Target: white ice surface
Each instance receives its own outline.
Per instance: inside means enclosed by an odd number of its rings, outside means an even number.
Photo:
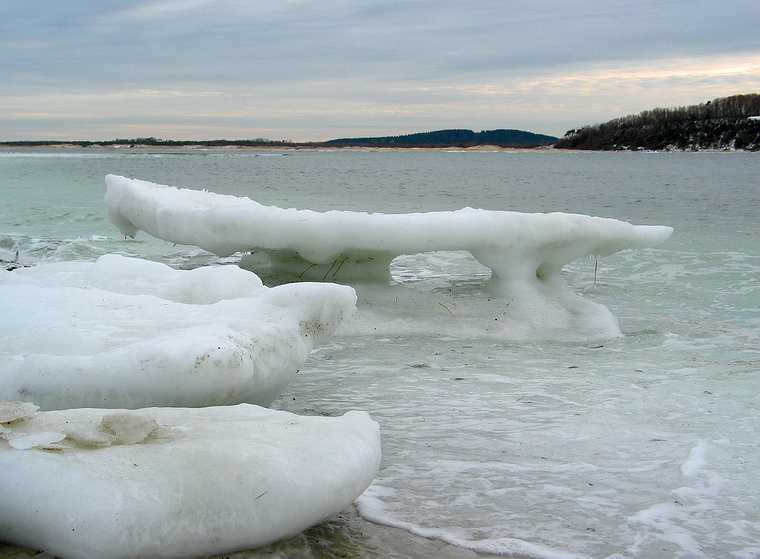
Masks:
[[[77,407],[134,408],[150,406],[199,406],[247,403],[269,404],[298,372],[314,345],[324,341],[355,308],[356,297],[353,288],[331,284],[303,283],[264,289],[255,275],[232,266],[180,272],[161,264],[111,255],[94,262],[73,262],[45,265],[14,272],[0,271],[0,359],[0,399],[33,401],[46,410]]]
[[[116,444],[103,448],[86,447],[69,438],[63,438],[58,451],[16,450],[0,439],[0,524],[4,541],[48,552],[67,559],[103,559],[131,557],[186,558],[253,548],[297,533],[343,510],[368,487],[378,470],[381,450],[378,425],[364,412],[350,412],[340,417],[303,417],[244,404],[239,406],[196,409],[159,408],[122,412],[158,422],[160,430],[140,444]],[[16,435],[49,439],[49,434],[70,431],[97,431],[106,412],[95,408],[38,413],[34,418],[11,426]]]
[[[647,247],[661,243],[670,236],[673,228],[661,226],[636,226],[618,220],[563,213],[534,214],[466,208],[456,211],[401,214],[390,214],[337,211],[320,212],[264,206],[250,199],[155,184],[108,174],[106,200],[110,219],[126,235],[133,236],[139,229],[170,242],[198,246],[219,255],[256,249],[296,252],[305,261],[317,264],[331,263],[341,255],[377,253],[392,256],[440,250],[468,250],[496,271],[517,274],[516,268],[529,268],[534,277],[540,268],[552,268],[589,254],[604,256],[623,249]]]
[[[160,298],[181,303],[202,304],[214,303],[226,299],[251,298],[266,291],[257,275],[233,266],[207,266],[189,270],[177,270],[161,263],[111,254],[106,254],[93,263],[76,261],[50,263],[15,270],[16,275],[24,277],[23,281],[46,287],[62,286],[84,288],[95,288],[130,295],[153,295]]]
[[[241,251],[254,251],[241,263],[244,267],[289,275],[300,279],[375,280],[388,281],[391,260],[397,256],[438,251],[466,251],[491,270],[490,289],[506,305],[511,322],[529,325],[530,332],[566,330],[594,330],[594,337],[613,337],[621,334],[617,322],[606,308],[578,296],[569,289],[560,275],[563,265],[587,255],[605,256],[624,249],[648,247],[661,243],[671,235],[673,228],[662,226],[636,226],[619,220],[564,213],[524,213],[466,208],[455,211],[401,214],[388,214],[341,211],[320,212],[264,206],[250,199],[178,188],[108,174],[106,200],[110,219],[124,235],[133,236],[140,230],[167,241],[197,246],[222,256]]]

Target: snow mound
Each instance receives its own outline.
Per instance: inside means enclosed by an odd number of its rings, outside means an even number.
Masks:
[[[178,558],[202,556],[258,547],[297,533],[343,510],[369,486],[379,467],[381,450],[378,425],[364,412],[350,412],[341,417],[303,417],[244,404],[239,406],[196,409],[160,408],[124,411],[80,409],[41,413],[12,427],[14,440],[58,440],[51,452],[35,445],[19,451],[0,439],[0,523],[5,541],[69,558],[96,558],[151,557]],[[133,426],[153,422],[161,428],[142,440],[99,448],[85,447],[64,435],[64,431],[97,432],[109,415],[122,418],[118,422]]]
[[[111,255],[94,262],[73,262],[43,265],[13,272],[0,271],[0,360],[0,399],[33,401],[48,410],[77,407],[132,408],[151,406],[198,406],[247,403],[269,404],[296,374],[315,345],[330,337],[342,320],[355,310],[356,295],[353,288],[331,284],[304,283],[265,288],[253,273],[231,266],[181,272],[157,263]]]
[[[555,331],[566,328],[601,333],[600,338],[621,335],[616,320],[605,307],[586,300],[571,291],[559,274],[565,264],[588,255],[605,256],[621,250],[649,247],[662,243],[672,234],[672,227],[635,225],[613,219],[561,213],[525,213],[467,208],[455,211],[401,214],[386,214],[343,211],[320,212],[264,206],[250,199],[178,188],[108,174],[105,200],[111,221],[124,235],[133,236],[140,230],[167,241],[197,246],[222,256],[241,251],[255,253],[244,258],[241,266],[302,279],[388,281],[391,260],[397,256],[436,251],[467,251],[491,270],[490,287],[508,306],[512,323],[529,324],[531,332]]]

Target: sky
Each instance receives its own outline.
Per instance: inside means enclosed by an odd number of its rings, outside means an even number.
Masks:
[[[309,141],[340,137],[386,135],[447,128],[517,128],[560,136],[567,130],[654,107],[691,104],[730,94],[760,92],[760,0],[603,0],[429,1],[321,0],[65,0],[0,0],[0,139],[101,139],[148,136],[179,139],[264,138]]]

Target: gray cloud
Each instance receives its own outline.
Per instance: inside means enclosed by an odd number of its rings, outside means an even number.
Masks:
[[[103,132],[113,123],[111,137],[140,125],[160,136],[163,129],[193,136],[263,130],[304,134],[303,139],[364,131],[461,126],[522,126],[556,133],[589,119],[600,120],[613,110],[640,111],[642,102],[680,103],[689,89],[694,102],[702,95],[738,92],[735,88],[757,86],[759,76],[752,63],[760,54],[760,2],[739,0],[722,4],[700,0],[643,1],[484,1],[469,3],[447,1],[315,1],[175,0],[131,2],[70,0],[0,4],[0,136],[17,137],[51,133],[61,136]],[[750,69],[702,74],[696,69],[720,63],[729,68],[734,57]],[[645,77],[642,69],[670,68],[671,76]],[[660,88],[659,97],[635,91],[643,83]],[[629,67],[637,68],[641,78],[620,77]],[[602,76],[607,80],[597,93],[591,84]],[[678,75],[679,59],[693,74]],[[587,76],[574,81],[574,73]],[[119,99],[119,92],[133,94]]]

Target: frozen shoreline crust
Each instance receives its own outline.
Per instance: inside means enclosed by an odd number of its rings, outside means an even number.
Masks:
[[[264,288],[256,275],[232,265],[180,271],[158,263],[108,254],[94,262],[64,262],[0,273],[0,359],[0,400],[33,401],[46,410],[80,407],[111,408],[136,408],[152,406],[196,407],[244,403],[266,404],[274,400],[303,364],[312,349],[334,333],[341,321],[355,311],[356,295],[352,288],[333,284],[303,283]]]
[[[253,548],[293,535],[336,514],[351,504],[371,483],[380,465],[380,427],[364,412],[351,411],[340,417],[303,417],[244,404],[232,407],[192,409],[153,408],[133,411],[82,409],[38,413],[32,417],[0,426],[0,466],[4,472],[0,482],[0,519],[3,541],[45,551],[67,559],[142,557],[186,558]],[[119,441],[101,448],[81,442],[82,433],[102,433],[105,420],[110,425],[126,416],[139,425],[153,422],[158,426],[141,441],[130,444]],[[53,450],[12,448],[3,438],[60,433],[61,441],[46,445]]]
[[[621,250],[656,246],[671,237],[672,227],[635,225],[613,219],[561,213],[525,213],[467,208],[455,211],[401,214],[388,214],[341,211],[318,212],[265,206],[250,199],[155,184],[150,182],[108,174],[105,199],[111,221],[124,235],[133,236],[140,230],[170,242],[197,246],[221,256],[250,251],[254,254],[241,262],[241,266],[300,279],[348,281],[387,281],[390,277],[390,263],[396,256],[436,251],[466,251],[491,270],[490,289],[509,306],[509,323],[525,325],[515,337],[542,337],[545,332],[573,331],[581,337],[612,337],[621,335],[617,321],[607,308],[582,298],[569,289],[560,275],[564,265],[587,255],[606,256]],[[505,337],[514,337],[510,329],[505,327]]]

